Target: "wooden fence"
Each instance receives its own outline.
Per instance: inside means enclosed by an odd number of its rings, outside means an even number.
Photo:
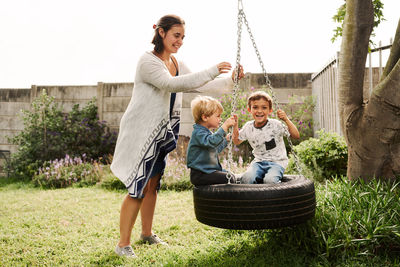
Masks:
[[[335,132],[342,135],[342,130],[340,126],[340,122],[338,106],[338,67],[340,63],[339,60],[339,52],[337,52],[336,56],[331,59],[319,72],[313,74],[311,79],[312,81],[312,94],[316,100],[316,106],[313,114],[314,126],[314,133],[320,129],[324,129],[330,132]],[[382,62],[388,60],[384,58],[383,51],[391,48],[392,39],[390,41],[390,45],[383,46],[379,42],[379,47],[371,50],[368,57],[368,68],[365,73],[364,82],[364,93],[363,97],[366,101],[368,99],[373,89],[378,83],[382,74],[383,68]],[[376,54],[378,57],[378,67],[373,67],[373,60]]]

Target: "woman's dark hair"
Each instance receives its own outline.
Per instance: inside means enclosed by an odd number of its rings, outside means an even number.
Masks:
[[[154,43],[154,48],[155,52],[160,53],[164,50],[163,39],[160,35],[159,32],[159,28],[162,28],[166,34],[169,31],[173,25],[185,25],[185,21],[178,16],[174,15],[166,15],[162,17],[161,17],[155,26],[155,33],[152,42],[153,45]]]

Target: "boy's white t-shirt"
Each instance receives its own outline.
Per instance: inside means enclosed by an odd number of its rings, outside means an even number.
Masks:
[[[251,146],[253,150],[252,152],[255,157],[253,161],[257,162],[262,161],[269,161],[277,163],[286,169],[288,163],[288,159],[284,141],[282,136],[289,136],[288,128],[281,121],[274,119],[268,119],[267,123],[263,127],[259,128],[254,126],[254,120],[247,122],[239,132],[239,139],[243,141],[247,140]]]

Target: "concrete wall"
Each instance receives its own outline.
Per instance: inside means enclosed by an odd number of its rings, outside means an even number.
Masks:
[[[5,89],[0,89],[0,150],[15,152],[17,148],[8,141],[6,136],[12,137],[23,129],[23,123],[20,116],[22,109],[29,110],[31,102],[45,89],[47,94],[55,98],[55,101],[61,104],[65,112],[69,112],[72,108],[74,104],[79,104],[82,108],[87,102],[96,97],[100,120],[104,120],[112,130],[118,131],[120,120],[126,108],[129,103],[133,88],[133,83],[104,83],[100,82],[96,85],[43,86],[33,85],[29,88]],[[274,88],[276,99],[282,104],[288,103],[288,97],[293,95],[304,96],[311,95],[311,73],[286,73],[282,74],[268,74]],[[190,101],[200,93],[184,93],[182,107],[180,135],[187,136],[191,135],[193,120],[190,109]],[[247,73],[245,77],[241,82],[240,87],[249,90],[252,86],[256,89],[262,89],[264,81],[263,75]],[[222,96],[223,91],[208,92],[202,94],[217,97]],[[0,154],[0,167],[3,161]],[[187,142],[187,138],[180,139]]]
[[[10,152],[16,150],[16,146],[11,144],[8,140],[7,136],[12,137],[16,135],[20,131],[23,129],[23,123],[19,116],[21,115],[21,109],[30,109],[31,93],[31,89],[0,89],[0,176],[5,174],[3,167],[7,158],[9,158]]]
[[[16,146],[10,144],[7,139],[7,136],[12,137],[17,133],[23,129],[23,123],[20,117],[21,113],[21,110],[30,108],[31,98],[31,89],[0,89],[0,150],[4,150],[15,151]]]
[[[119,127],[120,120],[125,110],[129,103],[134,85],[133,83],[103,83],[99,82],[97,88],[97,99],[99,116],[100,120],[106,121],[108,126],[113,130],[118,131]]]

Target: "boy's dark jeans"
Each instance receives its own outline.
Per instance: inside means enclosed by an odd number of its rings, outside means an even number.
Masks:
[[[220,171],[216,171],[209,174],[203,172],[198,170],[194,169],[191,168],[190,175],[190,179],[192,184],[196,186],[208,185],[217,184],[226,184],[228,183],[228,179],[226,177],[227,172]]]

